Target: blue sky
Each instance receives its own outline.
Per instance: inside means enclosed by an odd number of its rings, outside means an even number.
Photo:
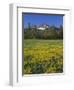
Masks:
[[[30,13],[32,14],[25,14],[23,15],[24,23],[24,28],[28,26],[28,22],[29,23],[32,25],[37,25],[38,26],[42,24],[47,24],[51,26],[53,26],[53,25],[57,27],[59,27],[61,24],[63,27],[63,15],[49,15],[45,14],[47,15],[41,14],[36,14]]]

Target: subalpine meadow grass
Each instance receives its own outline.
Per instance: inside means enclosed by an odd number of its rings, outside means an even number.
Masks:
[[[42,40],[38,39],[40,40],[36,39],[25,39],[24,42],[24,74],[36,74],[51,73],[62,73],[63,71],[63,40]]]

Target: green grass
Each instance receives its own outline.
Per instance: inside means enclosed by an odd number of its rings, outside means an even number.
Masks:
[[[63,71],[63,40],[43,40],[31,39],[28,39],[24,40],[24,74],[35,74],[50,73],[62,73]]]

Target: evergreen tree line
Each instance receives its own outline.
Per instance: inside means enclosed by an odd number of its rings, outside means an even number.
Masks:
[[[29,24],[27,29],[26,27],[24,30],[24,39],[63,39],[63,27],[61,26],[58,28],[54,26],[52,26],[48,28],[47,28],[44,30],[39,30],[36,25],[33,27],[32,28]]]

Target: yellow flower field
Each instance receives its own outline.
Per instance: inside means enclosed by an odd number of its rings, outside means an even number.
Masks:
[[[61,40],[41,40],[31,39],[33,40],[29,39],[25,39],[27,40],[24,40],[24,74],[35,74],[50,73],[62,73],[63,71],[63,41]]]

